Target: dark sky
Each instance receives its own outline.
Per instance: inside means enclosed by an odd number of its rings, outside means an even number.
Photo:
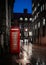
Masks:
[[[14,7],[13,8],[13,12],[16,13],[23,13],[23,10],[26,9],[28,10],[28,13],[32,13],[32,0],[15,0]]]

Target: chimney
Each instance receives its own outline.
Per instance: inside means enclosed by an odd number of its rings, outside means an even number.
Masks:
[[[28,10],[26,9],[24,9],[24,13],[28,13]]]

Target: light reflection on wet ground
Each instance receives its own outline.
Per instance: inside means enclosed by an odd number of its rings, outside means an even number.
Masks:
[[[30,46],[26,45],[22,46],[21,50],[22,48],[22,52],[20,52],[19,57],[17,60],[15,55],[14,57],[13,55],[13,60],[14,60],[18,63],[22,63],[22,65],[27,65],[25,64],[30,63],[30,59],[32,54],[32,44],[28,45]]]
[[[22,45],[20,54],[18,55],[19,54],[15,55],[17,54],[11,55],[12,54],[4,55],[6,56],[2,57],[2,61],[0,58],[0,65],[38,65],[39,62],[41,65],[46,65],[45,62],[46,64],[46,47],[42,46],[32,45],[31,43],[28,45]]]

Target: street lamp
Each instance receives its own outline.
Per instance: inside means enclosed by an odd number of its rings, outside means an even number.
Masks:
[[[32,21],[32,18],[29,18],[29,21]]]
[[[20,18],[21,22],[23,19],[21,16]]]
[[[29,20],[27,19],[29,18],[25,18],[25,21]]]

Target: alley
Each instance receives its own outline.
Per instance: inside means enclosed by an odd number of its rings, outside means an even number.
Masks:
[[[44,47],[33,45],[31,43],[28,45],[24,45],[21,47],[21,51],[19,55],[19,56],[15,54],[14,55],[8,54],[2,58],[2,59],[1,63],[7,65],[5,64],[10,65],[37,65],[37,64],[39,61],[42,65],[44,63],[46,65],[46,47],[42,46]]]
[[[46,65],[46,0],[0,0],[0,65]]]

